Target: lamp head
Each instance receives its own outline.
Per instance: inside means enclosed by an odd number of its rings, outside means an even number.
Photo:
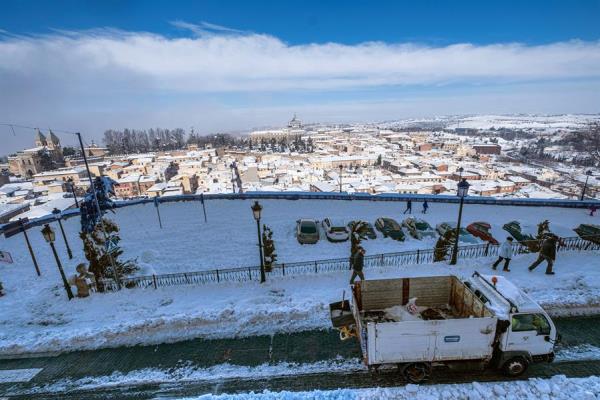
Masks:
[[[44,227],[41,232],[45,240],[49,243],[53,243],[55,240],[55,233],[49,224],[45,224]]]
[[[251,208],[253,213],[254,219],[258,221],[258,219],[259,221],[261,216],[262,206],[257,202],[259,201],[255,201],[255,202]]]
[[[457,195],[462,198],[463,197],[467,196],[468,190],[470,186],[470,185],[466,180],[464,177],[458,184],[457,187]]]

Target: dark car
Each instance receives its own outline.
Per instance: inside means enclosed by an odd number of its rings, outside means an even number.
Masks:
[[[368,222],[362,221],[360,221],[364,224],[365,228],[365,234],[368,239],[376,239],[377,237],[376,233],[373,227],[373,225]],[[348,228],[350,232],[352,224],[359,221],[352,221],[348,223]]]
[[[378,218],[375,223],[375,228],[381,232],[384,237],[389,237],[395,240],[401,241],[405,241],[405,235],[401,227],[398,222],[390,218]]]

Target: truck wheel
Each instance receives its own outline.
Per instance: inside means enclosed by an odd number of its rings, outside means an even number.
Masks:
[[[525,358],[521,357],[515,357],[510,359],[504,363],[503,368],[505,374],[510,377],[516,377],[522,375],[527,369],[529,364]]]
[[[411,383],[417,384],[422,382],[429,378],[431,371],[429,365],[422,363],[413,363],[408,365],[404,368],[403,373],[405,379]]]

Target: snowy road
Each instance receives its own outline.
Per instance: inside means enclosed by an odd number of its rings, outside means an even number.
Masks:
[[[225,340],[199,340],[163,345],[102,350],[87,352],[76,352],[53,357],[0,361],[0,370],[23,371],[38,370],[29,382],[14,383],[10,381],[0,382],[0,396],[12,396],[30,398],[34,395],[44,398],[55,396],[77,398],[105,398],[113,395],[118,398],[143,398],[161,396],[188,396],[209,393],[237,392],[241,391],[334,389],[340,387],[394,386],[402,383],[394,373],[387,373],[373,378],[360,362],[357,343],[353,341],[340,342],[335,331],[310,331],[300,333]],[[558,318],[555,322],[564,339],[554,364],[533,365],[528,376],[547,377],[559,374],[578,377],[600,374],[600,336],[595,333],[600,317]],[[440,372],[431,383],[467,382],[476,379],[480,381],[503,380],[502,376],[492,372],[465,375]]]

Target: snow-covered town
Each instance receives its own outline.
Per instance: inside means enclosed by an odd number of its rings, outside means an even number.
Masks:
[[[0,399],[200,399],[205,400],[340,399],[600,399],[600,113],[598,4],[594,2],[422,2],[297,1],[101,2],[7,0],[0,7]]]

